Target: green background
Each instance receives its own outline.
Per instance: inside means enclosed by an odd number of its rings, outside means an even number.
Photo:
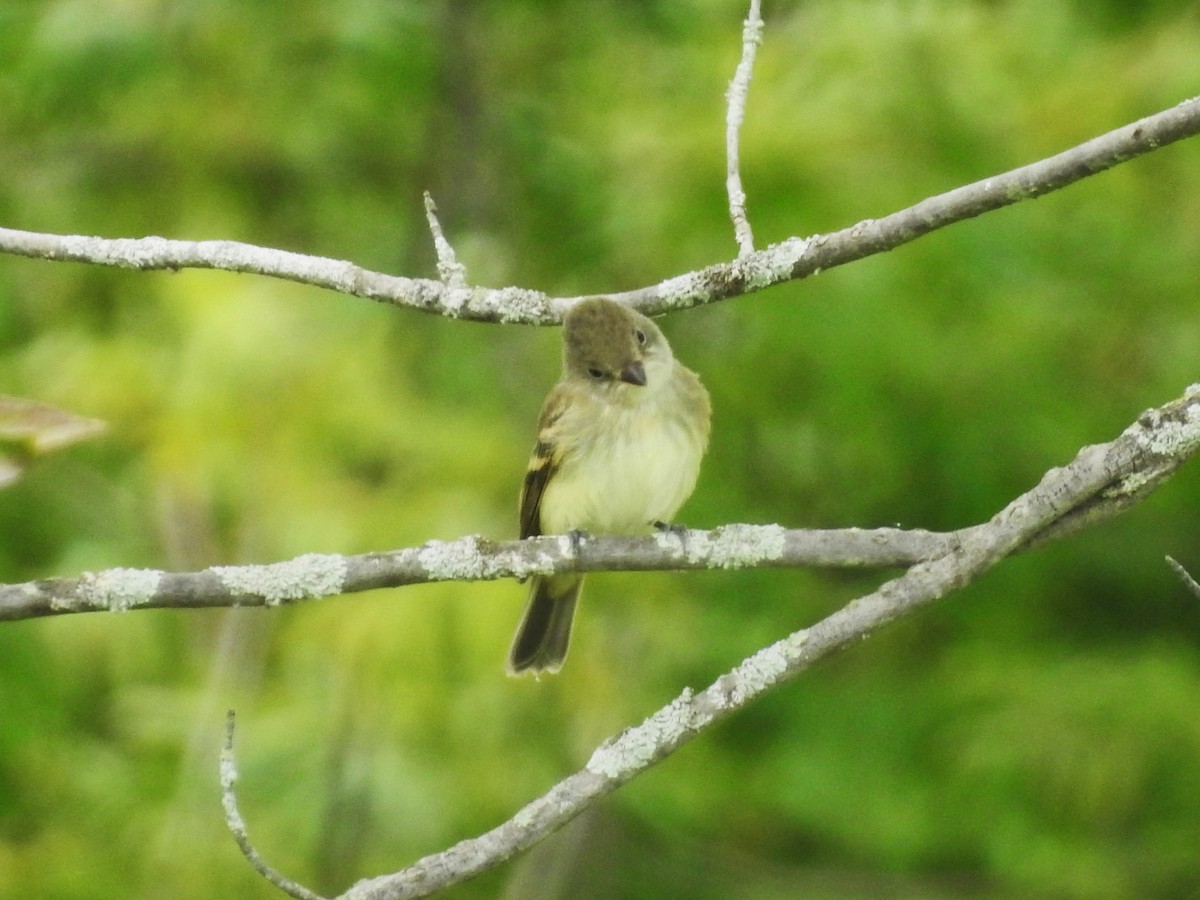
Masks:
[[[96,2],[0,3],[0,225],[54,233],[232,239],[347,260],[391,273],[435,277],[420,193],[428,188],[473,283],[531,287],[561,296],[638,288],[736,254],[724,198],[724,92],[740,54],[741,2]],[[241,805],[259,849],[281,871],[327,895],[488,829],[584,763],[597,742],[875,585],[889,573],[776,571],[594,576],[565,671],[541,682],[505,678],[502,661],[525,594],[514,582],[413,587],[278,609],[76,616],[0,626],[0,896],[56,899],[278,897],[242,860],[221,819],[216,764],[226,707],[238,708]],[[1200,469],[1193,465],[1123,519],[1007,563],[976,585],[871,637],[705,735],[523,859],[446,893],[450,897],[1192,897],[1200,890],[1200,607],[1162,562],[1167,553],[1200,570]],[[107,420],[105,436],[46,458],[0,499],[0,579],[11,582],[125,565],[176,569],[394,548],[471,533],[510,538],[537,408],[558,370],[557,330],[453,322],[261,277],[199,271],[147,274],[0,256],[0,390]],[[682,522],[955,528],[982,521],[1085,444],[1109,440],[1139,414],[1199,380],[1200,143],[1194,139],[1039,200],[948,228],[895,251],[762,293],[665,319],[676,353],[706,380],[715,408],[712,449]],[[1051,154],[1200,92],[1200,14],[1193,2],[767,2],[767,28],[747,107],[741,163],[758,244],[842,227]]]

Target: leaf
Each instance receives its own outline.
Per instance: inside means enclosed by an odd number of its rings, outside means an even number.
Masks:
[[[33,458],[90,438],[103,431],[106,425],[103,421],[80,416],[27,399],[0,395],[0,488],[8,486],[17,480]]]

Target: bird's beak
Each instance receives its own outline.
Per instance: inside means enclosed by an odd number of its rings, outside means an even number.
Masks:
[[[642,362],[633,362],[626,366],[621,372],[619,377],[621,381],[633,385],[642,386],[646,386],[646,377],[644,368]]]

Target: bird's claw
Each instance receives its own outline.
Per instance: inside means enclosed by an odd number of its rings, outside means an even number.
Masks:
[[[585,543],[590,539],[591,535],[587,532],[581,529],[572,529],[566,533],[573,553],[578,553]]]
[[[689,530],[687,526],[676,523],[667,523],[660,521],[655,521],[652,526],[660,532],[670,534],[682,538],[686,535]]]

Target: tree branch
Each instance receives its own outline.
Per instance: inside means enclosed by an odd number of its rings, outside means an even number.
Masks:
[[[1172,475],[1200,446],[1200,386],[1192,386],[1182,398],[1146,413],[1112,442],[1083,449],[1069,465],[1048,471],[1039,484],[982,524],[946,534],[895,529],[818,531],[787,530],[779,526],[729,525],[710,531],[633,538],[599,537],[577,547],[566,537],[497,542],[474,536],[386,553],[358,555],[310,554],[272,565],[215,567],[185,574],[126,568],[0,587],[0,620],[100,610],[283,604],[343,593],[431,581],[478,580],[583,571],[818,566],[903,566],[907,571],[819,622],[759,651],[697,694],[689,689],[643,722],[599,746],[585,766],[493,830],[418,861],[401,872],[361,881],[342,896],[346,900],[386,900],[425,896],[467,879],[524,850],[721,720],[791,679],[828,654],[965,585],[1013,552],[1073,533],[1123,512]],[[763,23],[753,0],[743,34],[743,56],[728,93],[727,187],[739,258],[613,296],[651,314],[733,298],[889,250],[950,224],[1047,193],[1200,132],[1200,97],[1188,101],[1032,164],[926,199],[906,209],[829,234],[792,238],[755,252],[737,162],[745,95]],[[441,281],[385,275],[346,262],[226,241],[180,241],[154,237],[122,239],[44,234],[0,228],[0,252],[47,260],[83,262],[141,270],[207,268],[272,276],[449,317],[498,322],[557,323],[575,298],[555,298],[527,289],[470,287],[427,197],[426,211],[437,251]],[[236,803],[232,713],[220,764],[225,819],[243,853],[260,874],[295,898],[321,899],[269,867],[251,844]]]
[[[804,238],[794,237],[728,263],[717,264],[629,292],[608,295],[650,314],[691,307],[751,293],[898,247],[930,232],[989,211],[1040,196],[1200,132],[1200,98],[1193,98],[1038,162],[952,190],[876,220],[868,219],[840,231]],[[46,260],[83,262],[141,270],[218,269],[276,277],[454,318],[507,323],[556,324],[576,298],[553,298],[541,292],[517,288],[452,288],[438,281],[394,276],[366,270],[348,262],[304,255],[230,241],[180,241],[156,237],[111,239],[48,234],[0,228],[0,252]]]
[[[757,49],[761,43],[764,25],[760,10],[760,0],[751,0],[748,16],[743,25],[743,43],[742,56],[726,95],[727,101],[726,134],[727,171],[726,184],[730,213],[739,250],[738,257],[744,258],[754,253],[754,241],[746,210],[746,198],[741,179],[739,161],[739,137],[744,118],[745,104]]]
[[[250,841],[246,827],[240,813],[234,788],[237,776],[234,754],[234,739],[236,723],[235,711],[231,709],[227,713],[225,739],[220,755],[220,776],[222,791],[222,802],[226,824],[244,856],[254,869],[266,880],[297,900],[326,900],[284,876],[268,865]]]
[[[444,581],[477,581],[572,572],[824,567],[857,568],[906,567],[943,557],[974,541],[987,524],[944,533],[896,529],[786,529],[777,525],[731,524],[708,531],[664,532],[642,537],[597,536],[578,543],[565,536],[547,536],[518,541],[494,541],[473,534],[449,542],[431,541],[419,547],[357,555],[309,554],[274,564],[211,567],[197,572],[170,573],[157,570],[122,568],[0,586],[0,621],[87,612],[159,608],[200,608],[242,606],[274,606],[375,589]],[[1025,536],[1018,550],[1056,540],[1121,514],[1169,478],[1200,446],[1200,386],[1191,385],[1182,398],[1143,413],[1120,439],[1100,449],[1115,447],[1136,432],[1146,443],[1143,454],[1130,456],[1110,484]]]
[[[796,632],[754,654],[699,693],[688,690],[645,720],[598,747],[584,768],[564,780],[495,829],[420,860],[400,872],[361,881],[341,896],[341,900],[396,900],[427,896],[505,861],[567,823],[597,799],[608,794],[669,755],[719,721],[801,673],[832,652],[865,637],[883,625],[964,586],[1057,522],[1118,486],[1140,478],[1166,460],[1185,458],[1200,449],[1200,386],[1193,386],[1185,397],[1143,415],[1113,442],[1084,448],[1069,465],[1049,470],[1036,487],[1014,500],[984,524],[972,530],[936,558],[916,565],[811,627]]]
[[[576,547],[568,537],[545,536],[519,541],[494,541],[473,534],[450,542],[432,541],[418,547],[356,555],[308,554],[286,561],[263,565],[218,566],[194,572],[173,573],[149,569],[116,568],[69,578],[55,578],[0,586],[0,621],[87,612],[161,608],[183,609],[238,606],[273,606],[368,590],[445,581],[475,581],[570,572],[680,570],[723,568],[826,566],[830,567],[903,566],[941,553],[956,540],[956,535],[894,529],[788,530],[776,525],[728,525],[712,530],[633,537],[596,535]]]

